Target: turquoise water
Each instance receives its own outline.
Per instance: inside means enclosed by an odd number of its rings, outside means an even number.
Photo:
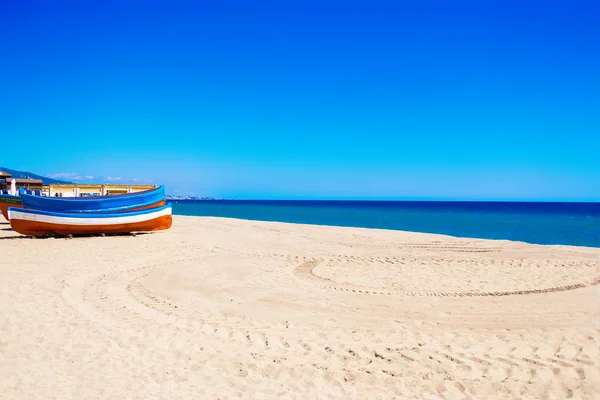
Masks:
[[[600,203],[530,203],[508,202],[414,202],[338,201],[228,201],[173,201],[174,214],[185,215],[225,217],[269,221],[388,229],[443,234],[461,237],[513,240],[541,244],[557,244],[600,247]]]

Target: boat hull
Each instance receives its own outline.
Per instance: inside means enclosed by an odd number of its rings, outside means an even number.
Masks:
[[[8,213],[8,207],[18,208],[22,208],[20,196],[0,195],[0,211],[5,219],[8,221],[9,220]]]
[[[31,236],[78,235],[147,232],[170,229],[172,222],[172,210],[170,205],[161,207],[132,212],[95,214],[81,214],[55,213],[36,210],[9,208],[9,218],[12,229],[21,234]]]
[[[81,212],[97,212],[125,210],[160,202],[165,200],[165,194],[164,187],[161,186],[157,188],[149,191],[128,194],[109,196],[87,197],[62,198],[52,197],[37,196],[22,194],[20,196],[23,207],[28,209],[39,210],[62,213]]]

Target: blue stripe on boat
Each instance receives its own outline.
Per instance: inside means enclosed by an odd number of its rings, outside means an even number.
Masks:
[[[132,208],[145,207],[160,202],[160,200],[158,201],[151,201],[144,203],[137,204],[130,206],[125,206],[121,207],[111,208],[102,209],[98,211],[94,210],[69,210],[68,213],[82,213],[105,212],[113,212],[120,211],[127,212],[125,211]]]
[[[107,210],[114,210],[136,206],[149,203],[151,204],[164,200],[165,196],[164,185],[149,191],[112,196],[108,196],[69,198],[64,198],[36,196],[21,194],[22,204],[24,208],[46,210],[56,212],[102,211]]]

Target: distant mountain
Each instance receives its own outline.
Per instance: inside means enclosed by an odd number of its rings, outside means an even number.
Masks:
[[[33,179],[39,179],[43,181],[43,184],[71,184],[72,182],[60,180],[55,179],[39,175],[34,173],[16,170],[4,167],[0,167],[0,170],[4,171],[10,174],[15,178],[24,179],[28,178]]]

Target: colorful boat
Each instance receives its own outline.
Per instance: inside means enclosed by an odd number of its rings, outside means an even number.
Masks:
[[[22,207],[21,199],[19,196],[5,195],[0,195],[0,210],[5,219],[9,221],[8,214],[8,207],[18,208]]]
[[[10,207],[8,211],[10,224],[13,230],[23,235],[38,236],[70,235],[106,234],[121,233],[144,232],[170,229],[172,222],[172,208],[170,204],[160,207],[130,212],[108,213],[61,213]]]
[[[125,210],[130,210],[137,207],[160,203],[165,201],[165,194],[164,185],[157,188],[147,191],[128,194],[91,197],[76,197],[68,198],[36,196],[25,194],[20,195],[23,208],[39,210],[62,213],[83,212],[99,212]]]

